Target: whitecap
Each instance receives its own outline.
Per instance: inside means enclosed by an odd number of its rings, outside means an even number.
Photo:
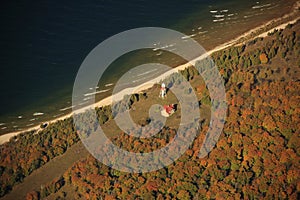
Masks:
[[[32,115],[34,116],[37,116],[44,115],[44,113],[40,112],[36,112]]]
[[[65,113],[59,113],[61,114],[53,115],[54,119],[55,118],[64,114]]]
[[[216,10],[212,10],[209,12],[213,13],[217,13],[219,11]]]
[[[214,17],[218,18],[222,18],[226,15],[214,15]]]
[[[207,33],[209,31],[201,31],[203,32],[198,32],[199,35]]]
[[[174,46],[175,45],[177,44],[175,43],[173,43],[171,44],[159,47],[154,48],[153,51],[157,51],[161,49],[166,49]]]
[[[60,111],[64,111],[72,108],[76,106],[68,106],[70,107],[61,108]]]
[[[189,35],[181,37],[181,39],[186,39],[191,38],[197,35],[195,34],[191,34],[193,35]]]
[[[97,94],[102,93],[109,91],[109,89],[105,89],[107,90],[102,90],[90,93],[87,93],[83,95],[85,96],[89,96]]]
[[[16,117],[19,119],[23,118],[23,116],[19,115],[21,116]]]
[[[148,74],[152,72],[157,71],[156,67],[155,69],[145,72],[142,73],[137,75],[138,76],[142,76]]]
[[[268,10],[273,9],[279,6],[279,4],[266,8]],[[262,8],[261,10],[263,10]]]
[[[160,42],[152,44],[155,46],[157,45],[160,45]]]
[[[140,82],[141,81],[146,79],[146,77],[142,77],[144,78],[137,79],[132,81],[132,83]]]
[[[28,124],[26,125],[27,127],[30,126],[34,125],[34,123],[30,123],[32,124]]]
[[[271,6],[273,4],[270,3],[268,4],[261,5],[253,6],[252,5],[252,9],[258,9]]]
[[[3,127],[1,128],[2,130],[7,129],[7,127]]]
[[[219,22],[224,21],[224,18],[220,19],[216,19],[212,21],[214,22]]]
[[[36,119],[37,118],[33,118],[28,121],[35,121]]]
[[[165,45],[165,46],[160,47],[160,49],[165,49],[169,47],[169,45]]]
[[[112,83],[105,84],[105,87],[108,87],[114,85],[113,83]]]
[[[168,50],[172,52],[176,50],[177,50],[177,48],[173,48],[173,49]]]
[[[83,102],[81,103],[77,104],[80,106],[88,103],[89,102]]]
[[[83,101],[87,101],[87,100],[91,99],[91,97],[87,97],[83,99]]]
[[[0,127],[1,126],[5,125],[5,123],[0,123]]]

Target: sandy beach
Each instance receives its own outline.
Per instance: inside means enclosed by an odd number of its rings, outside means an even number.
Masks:
[[[262,33],[256,33],[262,30],[269,26],[275,22],[278,22],[283,20],[292,15],[290,14],[280,18],[272,20],[268,22],[261,26],[254,28],[238,37],[223,44],[218,46],[204,54],[185,64],[179,66],[171,70],[166,72],[158,77],[140,85],[132,88],[127,88],[117,93],[113,96],[110,96],[100,101],[93,104],[94,105],[87,106],[72,112],[71,113],[52,120],[45,122],[50,124],[71,117],[75,113],[80,113],[85,111],[88,109],[92,109],[96,107],[99,107],[112,104],[112,100],[117,101],[122,99],[124,95],[133,93],[137,93],[152,87],[155,84],[159,82],[171,74],[178,71],[186,68],[191,65],[195,64],[197,60],[200,60],[207,56],[211,55],[213,53],[227,48],[234,45],[239,45],[251,39],[259,37],[267,37],[268,33],[273,31],[276,29],[284,29],[288,24],[292,24],[296,22],[300,17],[290,20],[268,30],[266,30]],[[12,137],[24,132],[33,131],[38,132],[41,130],[40,125],[35,126],[25,130],[8,133],[4,135],[0,136],[0,145],[8,141]],[[299,7],[299,1],[296,6]]]

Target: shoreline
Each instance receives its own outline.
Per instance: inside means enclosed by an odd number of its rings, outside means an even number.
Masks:
[[[127,94],[141,92],[152,87],[152,86],[168,76],[173,73],[184,69],[196,63],[196,61],[200,60],[216,52],[227,48],[233,46],[237,46],[242,44],[250,40],[260,37],[267,37],[268,33],[272,32],[276,29],[283,29],[289,24],[293,24],[300,19],[299,15],[293,19],[286,22],[281,22],[280,24],[261,33],[256,33],[261,31],[274,23],[278,22],[294,15],[294,11],[289,14],[287,14],[279,18],[274,19],[260,26],[256,27],[229,41],[215,47],[211,50],[200,56],[187,63],[178,66],[166,72],[159,76],[140,85],[133,87],[127,88],[111,96],[105,98],[88,106],[81,108],[70,113],[54,119],[53,120],[45,121],[44,123],[52,124],[58,121],[66,119],[70,117],[74,114],[81,113],[87,110],[112,104],[112,100],[117,101],[123,99],[123,96]],[[9,141],[13,137],[22,133],[33,131],[37,133],[41,130],[40,125],[38,125],[24,130],[7,133],[0,136],[0,145]],[[295,11],[299,7],[300,3],[296,2]]]

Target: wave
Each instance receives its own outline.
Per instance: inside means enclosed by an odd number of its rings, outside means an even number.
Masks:
[[[227,13],[229,11],[226,9],[219,11],[222,13]]]
[[[140,82],[141,81],[146,79],[146,77],[142,77],[144,78],[137,79],[132,81],[132,83]]]
[[[143,73],[136,75],[138,76],[142,76],[148,74],[152,72],[157,71],[157,68],[154,69]]]
[[[28,127],[29,126],[33,126],[35,124],[33,123],[25,125]]]
[[[231,14],[226,15],[229,17],[234,16],[235,15],[231,13]]]
[[[191,38],[197,35],[198,34],[191,34],[193,35],[189,35],[181,37],[181,39],[186,39]]]
[[[214,15],[214,17],[218,18],[222,18],[226,15]]]
[[[70,106],[68,107],[67,107],[60,109],[60,111],[64,111],[72,108],[75,106]]]
[[[242,21],[236,21],[240,18],[236,17],[229,17],[225,19],[227,20],[231,20],[231,23],[238,23]]]
[[[220,22],[226,20],[223,18],[221,19],[216,19],[212,21],[214,22]]]
[[[156,54],[158,56],[162,55],[163,52],[162,51]]]
[[[110,90],[111,89],[105,89],[107,90],[102,90],[90,93],[87,93],[83,95],[85,96],[89,96],[97,94],[106,92]]]
[[[77,104],[80,106],[88,103],[90,102],[84,102]]]
[[[246,19],[254,16],[256,16],[254,14],[252,15],[246,15],[242,17]]]
[[[34,116],[37,116],[44,115],[44,113],[40,112],[36,112],[32,115]]]
[[[105,84],[105,87],[108,87],[114,85],[113,83],[112,83]]]
[[[146,77],[141,77],[143,78],[133,80],[132,83],[135,83],[140,82],[149,78],[150,77],[144,76]],[[151,75],[153,76],[160,73],[158,70],[157,72],[156,72],[153,74]]]
[[[83,101],[87,101],[87,100],[91,99],[91,97],[87,97],[83,99]]]
[[[0,127],[1,126],[5,125],[5,123],[0,123]]]
[[[252,9],[258,9],[271,6],[273,4],[270,3],[268,4],[261,5],[253,6],[252,5]]]
[[[172,52],[176,50],[177,50],[177,48],[173,48],[173,49],[168,50]]]
[[[268,10],[273,9],[279,6],[278,4],[267,8],[266,9]]]
[[[1,130],[7,129],[7,127],[2,127]]]
[[[201,31],[203,32],[198,32],[199,36],[201,34],[204,34],[208,32],[209,31]]]
[[[217,13],[219,11],[215,10],[210,10],[210,13]]]
[[[55,118],[64,114],[65,113],[62,113],[58,114],[52,116]]]
[[[33,118],[28,121],[34,121],[38,118]]]
[[[172,47],[176,45],[176,43],[173,43],[171,44],[159,47],[153,49],[153,51],[156,51],[162,49],[166,49]]]
[[[90,87],[89,90],[98,89],[99,89],[99,86],[94,87],[96,88],[92,87]],[[111,83],[109,84],[104,85],[107,87],[113,85],[113,83]]]

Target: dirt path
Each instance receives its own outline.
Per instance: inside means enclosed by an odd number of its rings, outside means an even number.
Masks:
[[[41,185],[48,183],[54,179],[55,177],[59,177],[61,175],[70,167],[77,161],[82,158],[86,158],[89,153],[88,152],[81,142],[79,142],[71,147],[62,155],[53,159],[45,165],[35,171],[27,177],[25,178],[23,182],[15,186],[11,192],[0,199],[1,200],[12,200],[25,199],[28,192],[35,190],[40,190]]]

